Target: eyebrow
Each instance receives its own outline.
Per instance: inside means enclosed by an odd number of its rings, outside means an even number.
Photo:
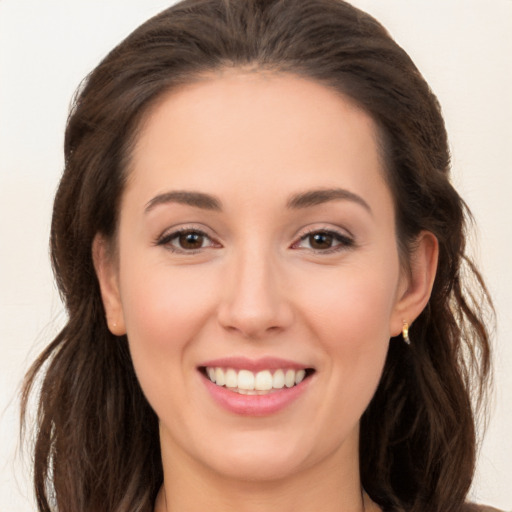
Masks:
[[[318,189],[296,194],[289,199],[287,203],[287,207],[293,209],[299,209],[313,207],[328,202],[336,200],[345,200],[353,202],[361,206],[371,214],[372,214],[371,206],[360,196],[348,190],[340,188],[329,188],[327,189]]]
[[[289,198],[285,206],[290,209],[302,209],[320,205],[327,202],[338,200],[346,200],[358,204],[372,214],[372,211],[368,203],[360,196],[348,190],[340,188],[331,188],[325,189],[321,188],[307,191],[295,194]],[[212,195],[200,192],[192,191],[170,191],[156,196],[147,203],[144,211],[147,213],[159,205],[171,203],[185,204],[190,206],[212,211],[222,211],[222,204],[220,200]]]
[[[171,191],[156,196],[147,203],[144,211],[147,213],[160,204],[175,203],[183,204],[207,210],[216,211],[221,211],[222,209],[220,200],[211,195],[200,192],[190,191]]]

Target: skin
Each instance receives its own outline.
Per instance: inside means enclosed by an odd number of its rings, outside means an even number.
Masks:
[[[133,153],[128,184],[122,199],[115,257],[102,237],[96,237],[93,252],[109,326],[116,335],[127,333],[135,369],[143,391],[159,417],[165,481],[154,511],[229,511],[362,511],[378,509],[361,491],[358,456],[359,420],[378,386],[391,336],[399,335],[404,321],[412,322],[428,302],[437,263],[437,241],[431,233],[421,233],[407,272],[401,268],[397,247],[393,203],[376,142],[376,126],[370,117],[343,97],[324,86],[292,75],[232,70],[213,75],[166,95],[146,117]],[[290,359],[316,369],[306,390],[296,401],[274,414],[256,418],[229,413],[212,400],[196,367],[204,361],[227,356],[261,357],[270,356]],[[289,197],[306,191],[332,188],[347,190],[365,202],[344,197],[301,208],[288,208]],[[154,198],[171,191],[197,191],[215,196],[222,204],[222,212]],[[182,227],[207,233],[194,251],[183,247],[178,237],[167,236]],[[317,244],[308,233],[328,230],[340,235]]]

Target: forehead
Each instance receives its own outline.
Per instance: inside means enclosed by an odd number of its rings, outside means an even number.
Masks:
[[[250,189],[255,195],[264,189],[277,195],[285,189],[302,189],[314,186],[359,188],[370,180],[384,186],[382,160],[380,156],[377,127],[372,119],[352,102],[334,90],[318,83],[292,74],[236,70],[210,75],[163,96],[145,117],[132,156],[131,174],[128,187],[148,196],[167,187],[202,189],[206,187],[211,192],[227,193]]]

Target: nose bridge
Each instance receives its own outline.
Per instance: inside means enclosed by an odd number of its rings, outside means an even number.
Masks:
[[[289,325],[293,315],[283,287],[283,277],[280,271],[277,259],[272,250],[253,241],[234,252],[228,271],[229,275],[223,295],[223,299],[219,311],[219,320],[225,328],[236,331],[246,337],[260,337],[266,333],[281,330]]]

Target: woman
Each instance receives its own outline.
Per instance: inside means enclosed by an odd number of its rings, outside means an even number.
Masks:
[[[481,306],[488,298],[478,272],[464,254],[466,206],[449,182],[449,159],[445,129],[437,101],[411,60],[374,19],[340,0],[284,1],[196,0],[182,2],[145,23],[109,54],[92,73],[77,98],[66,131],[66,167],[55,201],[51,240],[53,268],[69,314],[68,324],[35,364],[26,379],[25,404],[35,378],[45,369],[40,399],[35,459],[35,483],[39,510],[114,511],[248,510],[447,511],[471,510],[465,503],[475,464],[475,408],[484,396],[490,367],[489,341]]]

